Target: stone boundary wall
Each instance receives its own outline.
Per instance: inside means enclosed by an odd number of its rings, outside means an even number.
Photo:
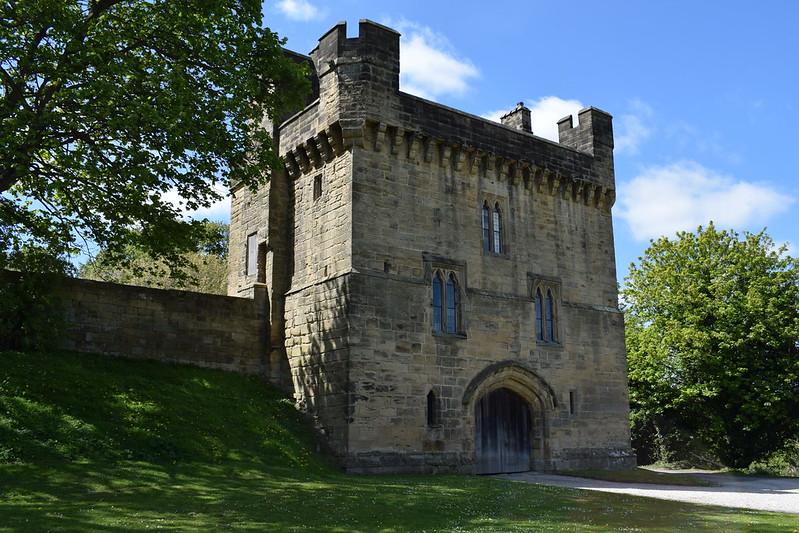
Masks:
[[[271,375],[268,356],[269,312],[265,285],[256,286],[254,298],[242,298],[176,290],[158,289],[64,277],[52,288],[60,298],[66,321],[63,338],[58,347],[65,350],[96,353],[140,359],[151,359],[219,369],[260,376],[273,381],[278,377]],[[0,272],[0,283],[14,283],[20,275],[12,272]]]

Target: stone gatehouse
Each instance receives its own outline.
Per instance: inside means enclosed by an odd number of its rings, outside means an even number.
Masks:
[[[355,38],[348,38],[344,22],[327,31],[309,57],[294,55],[312,66],[314,93],[304,109],[279,121],[264,121],[273,133],[286,169],[273,172],[269,183],[257,191],[234,187],[231,222],[229,295],[246,296],[256,290],[268,292],[270,378],[293,391],[298,404],[313,416],[332,449],[350,472],[497,472],[633,465],[630,447],[623,320],[618,307],[611,211],[615,196],[611,115],[592,107],[559,121],[559,144],[534,135],[535,117],[521,103],[496,123],[399,91],[399,33],[364,19]]]

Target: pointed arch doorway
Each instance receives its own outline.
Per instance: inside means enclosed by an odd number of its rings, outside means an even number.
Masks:
[[[478,400],[475,406],[475,447],[476,473],[483,474],[521,472],[530,470],[532,462],[532,415],[530,406],[526,400],[508,388],[499,388],[487,393]]]
[[[462,403],[469,416],[467,423],[474,434],[474,473],[481,474],[515,472],[533,470],[548,470],[552,468],[552,459],[549,441],[549,421],[558,407],[556,394],[550,385],[532,369],[518,361],[506,360],[490,364],[472,378],[464,391]]]

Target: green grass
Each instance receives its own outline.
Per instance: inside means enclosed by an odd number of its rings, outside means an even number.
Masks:
[[[37,355],[3,352],[0,357],[0,531],[126,531],[151,529],[190,531],[244,530],[257,531],[603,531],[621,529],[628,531],[677,530],[774,531],[799,530],[799,517],[701,506],[467,476],[351,476],[339,472],[314,453],[315,443],[304,421],[284,397],[256,380],[212,370],[74,354]]]
[[[609,481],[628,483],[665,484],[669,485],[690,486],[714,486],[711,482],[688,474],[659,472],[640,467],[634,469],[618,470],[599,470],[589,469],[565,471],[564,475]]]

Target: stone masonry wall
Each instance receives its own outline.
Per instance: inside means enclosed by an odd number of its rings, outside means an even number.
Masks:
[[[496,178],[453,172],[450,165],[426,164],[369,150],[357,150],[354,169],[353,264],[358,273],[352,281],[353,303],[349,320],[358,345],[351,345],[350,383],[353,390],[353,422],[350,428],[350,469],[358,471],[435,470],[462,469],[471,462],[473,450],[473,405],[462,404],[466,386],[488,365],[512,360],[540,375],[554,389],[558,406],[547,411],[546,437],[533,455],[538,468],[605,467],[628,463],[629,433],[627,422],[626,365],[621,314],[616,307],[615,271],[610,213],[554,194],[538,193]],[[432,253],[457,272],[464,289],[465,337],[432,334],[430,269],[424,257]],[[538,276],[557,280],[561,290],[558,314],[560,344],[541,344],[536,341],[531,283]],[[485,198],[502,206],[506,252],[498,256],[483,253],[479,211]],[[435,391],[442,412],[439,426],[426,427],[426,394]],[[575,414],[569,414],[570,391],[576,399]]]
[[[253,288],[258,281],[258,272],[247,273],[246,269],[247,257],[247,237],[253,233],[257,234],[256,243],[268,245],[269,217],[269,203],[271,187],[271,183],[267,183],[254,193],[245,187],[234,188],[231,192],[231,212],[228,263],[228,295],[242,297],[251,296]]]
[[[299,407],[312,416],[318,429],[326,438],[328,444],[335,455],[342,459],[346,454],[348,438],[349,406],[349,333],[347,313],[350,297],[347,275],[341,275],[291,291],[286,296],[286,315],[287,351],[295,397]]]
[[[298,404],[316,420],[318,428],[325,434],[333,452],[341,456],[346,452],[347,432],[348,380],[347,318],[348,298],[347,277],[351,270],[351,155],[345,153],[329,163],[292,181],[291,208],[293,253],[291,286],[285,296],[286,347],[291,377]],[[320,194],[315,198],[315,188],[321,184]]]
[[[474,405],[481,396],[500,386],[520,394],[532,407],[533,468],[542,469],[631,465],[622,316],[618,309],[611,209],[615,198],[611,115],[591,107],[558,124],[560,143],[549,141],[517,128],[497,123],[399,92],[399,34],[370,21],[360,21],[358,38],[348,38],[343,23],[325,33],[311,55],[319,84],[319,98],[279,125],[279,151],[287,165],[288,203],[280,204],[271,193],[269,207],[286,212],[289,287],[285,294],[285,341],[296,401],[314,417],[349,470],[359,472],[434,471],[471,471],[474,460]],[[431,274],[436,268],[455,272],[461,284],[464,329],[456,335],[434,334],[431,319]],[[534,287],[543,282],[555,290],[558,342],[541,342],[535,338]],[[483,202],[502,209],[504,246],[501,254],[483,253],[480,221]],[[426,398],[433,391],[439,416],[432,425],[427,422]]]
[[[60,349],[189,364],[270,378],[267,354],[268,309],[264,292],[256,289],[254,300],[184,291],[156,289],[64,277],[55,288],[64,307],[66,327]],[[13,283],[16,277],[6,272],[2,279],[3,283]]]

